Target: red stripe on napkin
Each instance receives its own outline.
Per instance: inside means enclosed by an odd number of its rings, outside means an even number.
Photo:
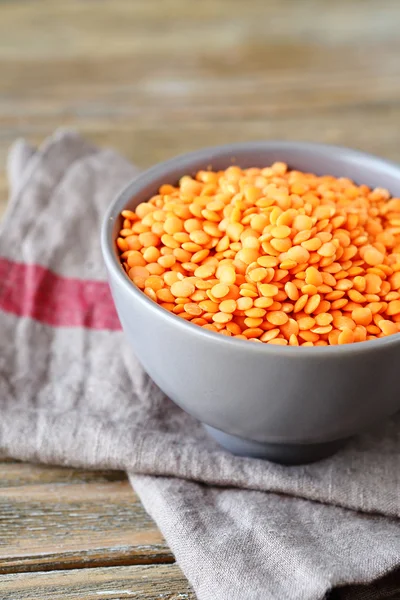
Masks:
[[[42,266],[19,263],[0,258],[0,310],[22,317],[29,317],[47,325],[65,327],[83,327],[100,330],[117,330],[121,328],[107,283],[103,282],[83,280],[59,276]]]

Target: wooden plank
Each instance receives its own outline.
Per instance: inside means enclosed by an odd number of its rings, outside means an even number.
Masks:
[[[136,598],[142,600],[195,600],[195,596],[186,580],[177,565],[138,566],[57,571],[50,573],[21,574],[5,575],[0,576],[1,600],[83,600],[122,600],[126,598]]]
[[[34,4],[23,0],[2,3],[1,12],[5,38],[4,57],[20,56],[32,59],[49,58],[48,47],[52,48],[52,57],[96,54],[105,57],[119,58],[124,52],[140,51],[145,60],[148,54],[171,47],[181,51],[193,49],[198,52],[207,53],[209,44],[204,44],[204,30],[212,36],[213,46],[220,49],[231,48],[236,40],[250,42],[261,37],[267,37],[274,41],[303,38],[322,45],[369,44],[372,40],[384,43],[397,36],[398,30],[394,17],[399,11],[397,0],[385,0],[377,7],[373,0],[337,0],[333,5],[325,1],[323,10],[318,10],[313,0],[306,0],[300,4],[291,0],[255,0],[247,4],[237,0],[217,3],[213,0],[204,0],[200,3],[189,3],[184,0],[153,0],[144,3],[140,0],[115,0],[111,3],[97,1],[95,14],[91,2],[71,0],[67,3],[57,2],[53,0],[36,0]],[[31,43],[35,30],[45,34]],[[19,26],[19,30],[11,31],[14,24]]]
[[[384,5],[362,0],[341,0],[324,4],[324,10],[317,10],[313,0],[298,3],[288,0],[255,0],[249,4],[234,0],[219,3],[212,0],[190,3],[185,0],[116,0],[112,3],[96,3],[95,19],[91,3],[75,0],[65,3],[41,0],[30,3],[19,1],[0,4],[0,54],[2,58],[0,88],[0,164],[4,164],[8,146],[21,134],[36,144],[60,125],[75,127],[91,139],[105,145],[112,145],[143,168],[175,154],[210,144],[275,137],[319,140],[364,148],[395,159],[400,159],[395,123],[399,120],[400,86],[399,37],[400,3],[396,0],[385,0]],[[4,175],[0,179],[0,211],[5,209],[6,191]]]
[[[173,562],[174,558],[153,521],[148,516],[123,474],[116,472],[75,471],[71,469],[32,466],[15,463],[4,463],[0,468],[2,483],[0,490],[0,573],[51,570],[113,565],[164,563]]]
[[[1,162],[0,165],[0,220],[1,220],[5,210],[8,198],[8,184],[7,184],[5,172],[3,166],[4,162]]]
[[[87,483],[91,482],[96,483],[102,483],[120,481],[126,481],[127,477],[125,473],[121,471],[97,470],[86,470],[63,467],[42,465],[37,465],[15,461],[11,459],[6,461],[3,458],[0,464],[0,493],[2,488],[43,484],[57,484],[61,483],[68,484]]]

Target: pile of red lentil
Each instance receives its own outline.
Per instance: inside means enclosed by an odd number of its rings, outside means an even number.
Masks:
[[[195,177],[183,176],[177,186],[162,184],[158,194],[137,206],[135,211],[122,211],[123,224],[117,243],[122,264],[132,282],[154,301],[177,316],[206,329],[239,339],[278,345],[322,346],[352,343],[379,338],[400,332],[400,198],[392,198],[386,189],[357,185],[348,179],[289,170],[286,164],[277,161],[271,167],[242,169],[232,165],[224,171],[199,171]]]

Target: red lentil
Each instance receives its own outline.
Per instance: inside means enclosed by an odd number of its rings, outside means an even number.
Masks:
[[[176,315],[201,327],[228,336],[276,345],[319,346],[354,343],[400,333],[400,198],[391,198],[387,190],[356,185],[348,179],[291,171],[280,161],[270,167],[245,169],[234,166],[218,172],[200,170],[195,177],[183,176],[178,185],[163,184],[157,195],[132,210],[122,210],[121,230],[116,242],[122,264],[129,277],[148,297]]]

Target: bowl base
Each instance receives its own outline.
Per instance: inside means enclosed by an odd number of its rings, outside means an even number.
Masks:
[[[246,440],[237,436],[228,434],[210,426],[204,424],[206,431],[224,448],[236,455],[246,457],[265,459],[283,465],[300,465],[315,462],[331,456],[345,445],[347,439],[336,440],[331,442],[307,444],[290,444],[268,443]]]

